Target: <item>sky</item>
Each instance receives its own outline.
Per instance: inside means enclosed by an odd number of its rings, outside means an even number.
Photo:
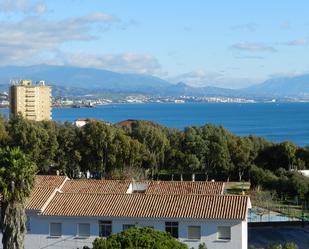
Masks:
[[[240,88],[259,83],[269,78],[304,74],[309,72],[309,0],[303,0],[188,0],[48,0],[0,0],[0,65],[30,65],[41,64],[64,65],[99,68],[118,72],[148,74],[162,78],[174,83],[181,81],[193,86],[212,86],[232,88]]]

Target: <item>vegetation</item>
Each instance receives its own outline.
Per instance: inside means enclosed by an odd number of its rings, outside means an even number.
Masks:
[[[298,246],[296,244],[289,242],[286,243],[282,245],[283,244],[275,244],[267,246],[266,249],[298,249]],[[251,246],[250,245],[249,249],[254,249],[257,247]]]
[[[275,191],[278,198],[284,200],[296,195],[298,204],[308,207],[309,193],[309,179],[299,174],[296,170],[309,168],[309,147],[299,147],[290,142],[272,143],[262,138],[251,136],[244,137],[236,136],[220,126],[207,125],[199,127],[194,126],[188,127],[183,130],[170,129],[147,121],[136,121],[123,128],[109,125],[99,121],[91,122],[80,128],[68,123],[63,124],[52,122],[30,122],[18,116],[9,120],[0,118],[0,146],[19,147],[38,167],[39,173],[48,173],[58,170],[72,178],[79,177],[79,172],[85,172],[89,170],[93,176],[111,178],[151,178],[156,179],[160,173],[164,172],[170,175],[181,175],[196,173],[209,180],[213,179],[227,181],[249,181],[252,189],[261,189]]]
[[[274,143],[254,136],[242,137],[236,136],[220,126],[207,125],[199,127],[187,127],[183,131],[167,128],[147,121],[137,121],[126,127],[118,127],[109,125],[99,121],[91,122],[80,128],[68,123],[44,122],[34,122],[25,120],[20,115],[9,120],[0,117],[0,191],[2,195],[2,205],[1,224],[3,231],[3,242],[4,248],[23,248],[23,239],[25,231],[25,219],[24,206],[25,200],[30,194],[36,172],[43,174],[57,171],[70,177],[80,177],[79,172],[90,171],[93,176],[99,178],[103,177],[115,179],[148,178],[156,179],[161,172],[183,175],[193,173],[203,175],[206,180],[243,181],[248,181],[253,189],[263,189],[271,192],[260,193],[260,196],[252,194],[253,200],[261,206],[270,209],[276,209],[268,203],[274,203],[273,199],[279,199],[283,203],[292,198],[295,203],[308,209],[309,191],[309,179],[296,172],[300,169],[309,169],[309,147],[299,147],[290,142]],[[154,240],[152,236],[161,239],[155,240],[163,243],[160,248],[186,248],[181,245],[165,246],[175,242],[167,235],[154,232],[147,237],[143,232],[149,231],[145,228],[123,232],[128,236],[142,236],[133,240],[141,243],[145,240],[149,243]],[[109,248],[110,244],[115,248],[123,243],[134,243],[121,234],[111,236],[108,240],[96,240],[98,248]],[[249,185],[244,183],[238,184],[230,183],[231,190],[248,189]],[[287,249],[293,248],[291,244],[286,244],[280,247]],[[162,242],[165,237],[166,245]]]
[[[99,238],[95,239],[93,243],[93,249],[144,249],[167,249],[171,248],[178,249],[186,249],[187,247],[186,245],[178,241],[174,238],[168,233],[160,231],[145,227],[146,228],[132,228],[117,234],[110,235],[107,239]]]
[[[24,238],[26,230],[25,223],[26,218],[24,205],[26,199],[30,194],[34,181],[36,170],[35,165],[22,153],[20,149],[12,148],[14,149],[6,148],[0,148],[0,193],[2,194],[1,207],[1,225],[3,237],[2,241],[4,249],[9,249],[16,248],[20,249],[24,248]]]

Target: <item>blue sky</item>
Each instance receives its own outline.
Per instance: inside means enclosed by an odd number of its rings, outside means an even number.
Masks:
[[[42,1],[20,0],[0,0],[0,65],[29,65],[42,63],[46,64],[69,65],[100,68],[120,72],[151,74],[174,82],[183,81],[194,86],[212,85],[221,87],[238,88],[261,82],[266,79],[286,75],[290,76],[307,73],[309,69],[309,14],[309,1],[305,0],[290,1],[274,0],[215,0],[143,0],[58,0]]]

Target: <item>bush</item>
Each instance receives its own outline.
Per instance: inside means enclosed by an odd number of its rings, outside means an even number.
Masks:
[[[283,245],[278,244],[274,245],[271,245],[266,248],[269,249],[298,249],[298,246],[296,244],[289,242],[288,242]]]
[[[198,249],[207,249],[207,247],[205,243],[201,243],[201,245],[200,243]]]
[[[93,249],[154,249],[171,249],[169,248],[178,249],[187,249],[188,247],[184,244],[178,241],[174,238],[168,233],[160,231],[154,230],[155,229],[144,227],[146,228],[132,228],[117,234],[113,234],[106,239],[100,238],[95,239],[93,243]]]
[[[289,243],[285,243],[283,246],[283,249],[298,249],[298,246],[296,244],[288,242]]]

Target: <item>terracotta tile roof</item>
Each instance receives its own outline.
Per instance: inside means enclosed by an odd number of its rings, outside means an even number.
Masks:
[[[103,180],[91,180],[87,179],[71,180],[63,176],[37,176],[34,189],[26,205],[27,210],[38,210],[42,211],[42,215],[67,216],[90,216],[113,217],[176,218],[229,219],[245,219],[247,211],[247,207],[249,198],[244,196],[240,196],[222,195],[224,183],[220,182],[189,182],[145,181],[140,183],[145,183],[149,186],[144,194],[126,194],[131,182],[127,181]]]
[[[185,181],[181,182],[173,181],[143,181],[140,183],[144,183],[149,184],[145,194],[203,194],[201,195],[210,194],[223,194],[224,186],[224,182],[193,182]],[[130,183],[130,181],[106,180],[100,180],[81,179],[77,180],[68,180],[65,184],[61,190],[64,192],[77,193],[90,193],[113,194],[122,194],[126,193]]]
[[[26,204],[26,209],[40,210],[48,200],[56,189],[60,188],[63,184],[67,178],[66,176],[37,175],[35,181],[34,188]]]
[[[116,217],[132,217],[155,218],[183,218],[206,219],[245,219],[246,217],[249,198],[247,196],[219,195],[162,195],[128,194],[96,194],[74,193],[57,193],[41,215],[50,216],[83,216]]]
[[[129,119],[127,120],[121,121],[115,124],[115,126],[120,127],[131,127],[131,125],[138,122],[138,120]]]
[[[194,194],[207,195],[212,194],[216,195],[223,194],[224,188],[224,183],[222,182],[193,182],[185,181],[181,182],[173,181],[152,181],[154,182],[150,182],[149,186],[145,193],[146,194]]]
[[[38,187],[33,190],[31,195],[27,203],[26,202],[26,207],[27,209],[40,210],[44,205],[50,197],[55,190],[55,188],[51,187]]]
[[[112,194],[124,194],[126,193],[130,183],[130,181],[105,180],[97,180],[83,179],[79,179],[77,180],[70,180],[66,181],[66,182],[62,189],[61,188],[62,192],[77,193],[91,193]]]
[[[35,187],[50,187],[59,188],[63,183],[66,179],[69,179],[65,176],[49,175],[37,175],[36,178]]]

